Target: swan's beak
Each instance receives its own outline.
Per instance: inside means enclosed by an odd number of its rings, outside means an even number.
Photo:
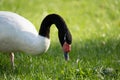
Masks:
[[[66,61],[70,60],[69,59],[69,53],[67,53],[71,51],[71,45],[66,42],[63,44],[63,46],[64,56]]]
[[[69,53],[64,53],[64,57],[67,62],[69,59]]]

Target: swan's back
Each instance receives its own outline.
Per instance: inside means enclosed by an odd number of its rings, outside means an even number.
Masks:
[[[36,38],[34,38],[38,36],[38,34],[33,24],[23,17],[18,15],[19,14],[11,13],[13,12],[0,11],[0,52],[3,51],[3,52],[18,51],[20,48],[21,46],[21,48],[25,46],[26,46],[27,49],[27,46],[25,45],[34,44],[33,40],[34,41],[36,41]]]
[[[37,32],[33,24],[29,21],[23,17],[15,13],[4,11],[0,11],[0,32],[4,32],[4,33],[12,31],[19,31],[17,32],[21,31],[25,31],[30,32],[34,34],[37,34]],[[7,31],[8,30],[10,31]]]

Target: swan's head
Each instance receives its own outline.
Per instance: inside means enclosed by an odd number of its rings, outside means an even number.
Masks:
[[[69,53],[71,50],[72,36],[69,30],[66,31],[66,32],[61,35],[60,33],[59,38],[59,39],[63,49],[65,60],[69,60]]]

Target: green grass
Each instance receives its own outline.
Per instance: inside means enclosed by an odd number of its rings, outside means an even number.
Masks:
[[[45,54],[38,56],[34,56],[18,53],[15,54],[15,62],[16,66],[15,70],[12,70],[10,64],[9,55],[0,53],[0,80],[119,80],[120,78],[120,15],[120,0],[51,0],[0,0],[0,10],[5,10],[15,12],[25,17],[31,21],[36,27],[37,30],[39,30],[40,23],[47,14],[54,13],[60,14],[65,20],[73,36],[72,50],[70,53],[70,61],[68,62],[65,61],[63,55],[62,49],[59,44],[57,35],[53,35],[57,33],[57,29],[53,26],[51,29],[51,45],[49,49]]]

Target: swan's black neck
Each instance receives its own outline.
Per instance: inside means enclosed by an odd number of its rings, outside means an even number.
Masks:
[[[69,44],[73,43],[72,42],[72,37],[70,31],[69,31],[65,22],[62,18],[63,17],[58,16],[60,15],[55,14],[51,14],[47,16],[46,16],[43,21],[42,21],[40,30],[39,31],[39,35],[49,38],[51,37],[49,36],[50,30],[50,26],[53,24],[55,24],[58,30],[58,34],[61,45],[63,46],[63,45],[65,41]]]

